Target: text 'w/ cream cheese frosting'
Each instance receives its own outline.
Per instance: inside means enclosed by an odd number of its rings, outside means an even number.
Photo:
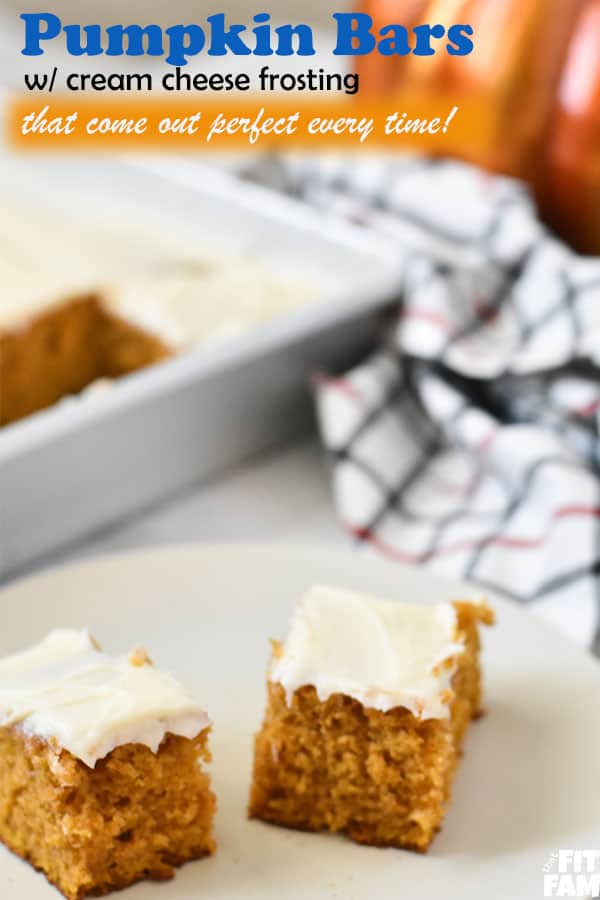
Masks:
[[[313,685],[321,702],[338,693],[352,697],[367,707],[384,711],[403,706],[421,719],[447,718],[452,677],[457,667],[457,656],[463,652],[463,646],[456,638],[457,615],[452,603],[443,603],[432,606],[404,604],[325,587],[314,587],[299,603],[292,617],[289,634],[280,654],[273,661],[270,674],[271,681],[282,685],[290,702],[292,694],[302,686]]]
[[[155,753],[168,732],[192,739],[210,724],[208,716],[188,695],[172,675],[155,669],[142,654],[113,658],[100,651],[86,630],[56,629],[36,646],[0,660],[0,726],[19,726],[26,734],[55,742],[91,767],[117,747],[129,743],[145,744]]]

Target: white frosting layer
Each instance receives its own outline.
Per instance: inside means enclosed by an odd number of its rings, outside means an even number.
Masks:
[[[150,223],[123,221],[96,221],[93,226],[13,205],[0,208],[0,328],[17,329],[26,325],[33,316],[76,296],[97,293],[110,311],[159,337],[176,350],[239,334],[282,313],[315,299],[315,292],[297,280],[272,273],[260,261],[242,256],[212,258],[203,253],[201,237],[189,234],[173,234]]]
[[[18,725],[29,735],[52,740],[91,767],[117,747],[129,743],[145,744],[155,753],[167,733],[194,738],[210,724],[207,714],[190,698],[172,675],[158,670],[148,663],[139,664],[135,657],[113,658],[99,651],[87,631],[57,629],[38,644],[24,651],[0,660],[0,726]]]
[[[237,258],[226,261],[204,262],[185,260],[159,266],[154,273],[124,278],[103,292],[103,302],[110,311],[163,339],[174,348],[183,348],[235,337],[262,323],[309,301],[310,294],[305,285],[292,283],[270,274],[262,265],[248,258]]]
[[[27,324],[30,318],[51,307],[97,290],[108,272],[118,271],[123,254],[116,255],[118,244],[107,229],[87,229],[80,223],[72,222],[59,215],[52,215],[42,209],[34,210],[12,202],[7,199],[0,209],[0,276],[2,287],[0,294],[0,328],[17,328]],[[114,262],[111,268],[107,268],[112,258]]]
[[[301,601],[294,612],[288,637],[283,646],[282,655],[273,661],[269,678],[284,687],[289,703],[293,692],[305,685],[314,685],[321,702],[337,692],[353,697],[367,707],[388,711],[396,707],[404,707],[421,719],[448,718],[451,681],[464,646],[456,640],[456,612],[452,604],[414,605],[388,601],[331,588],[315,587]]]

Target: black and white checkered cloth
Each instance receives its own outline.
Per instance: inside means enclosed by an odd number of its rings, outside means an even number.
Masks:
[[[425,565],[434,572],[465,577],[485,589],[498,591],[527,603],[600,655],[600,259],[578,257],[549,234],[540,223],[528,192],[521,184],[451,161],[436,162],[406,158],[394,162],[290,159],[262,169],[277,186],[395,240],[405,262],[402,301],[395,323],[375,354],[344,376],[319,378],[316,395],[322,437],[332,461],[335,496],[340,518],[350,533],[395,560]]]

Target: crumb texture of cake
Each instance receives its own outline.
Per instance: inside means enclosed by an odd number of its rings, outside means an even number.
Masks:
[[[36,646],[0,661],[0,841],[43,873],[70,900],[108,893],[143,879],[171,879],[175,867],[214,852],[213,821],[216,803],[204,765],[210,761],[208,742],[210,720],[170,674],[155,670],[142,648],[127,658],[112,658],[101,652],[86,631],[56,630]]]
[[[7,424],[53,404],[62,397],[78,392],[96,378],[100,369],[100,361],[93,339],[100,316],[99,307],[92,296],[81,296],[66,301],[56,308],[52,307],[34,319],[26,329],[0,330],[0,424]]]
[[[25,327],[0,330],[0,425],[8,424],[50,406],[65,397],[77,394],[98,379],[119,377],[170,357],[176,352],[166,341],[107,311],[98,296],[90,294],[79,296],[39,311]]]
[[[275,644],[269,677],[267,707],[262,729],[256,736],[254,768],[249,807],[249,816],[279,825],[307,830],[343,832],[359,843],[426,851],[440,827],[450,799],[451,785],[469,722],[482,713],[478,625],[493,623],[493,612],[483,604],[461,603],[418,606],[385,601],[327,588],[314,588],[297,606],[285,645]]]

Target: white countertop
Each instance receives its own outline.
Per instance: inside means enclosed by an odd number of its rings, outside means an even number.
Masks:
[[[259,457],[228,472],[220,479],[193,487],[164,503],[77,544],[45,557],[12,574],[7,582],[0,582],[0,586],[36,572],[88,558],[113,555],[141,548],[198,542],[223,542],[250,541],[302,545],[324,549],[344,549],[370,553],[370,548],[358,544],[346,535],[336,518],[324,453],[315,435]],[[546,610],[538,604],[527,607],[533,615],[580,643],[564,624],[559,608]]]

